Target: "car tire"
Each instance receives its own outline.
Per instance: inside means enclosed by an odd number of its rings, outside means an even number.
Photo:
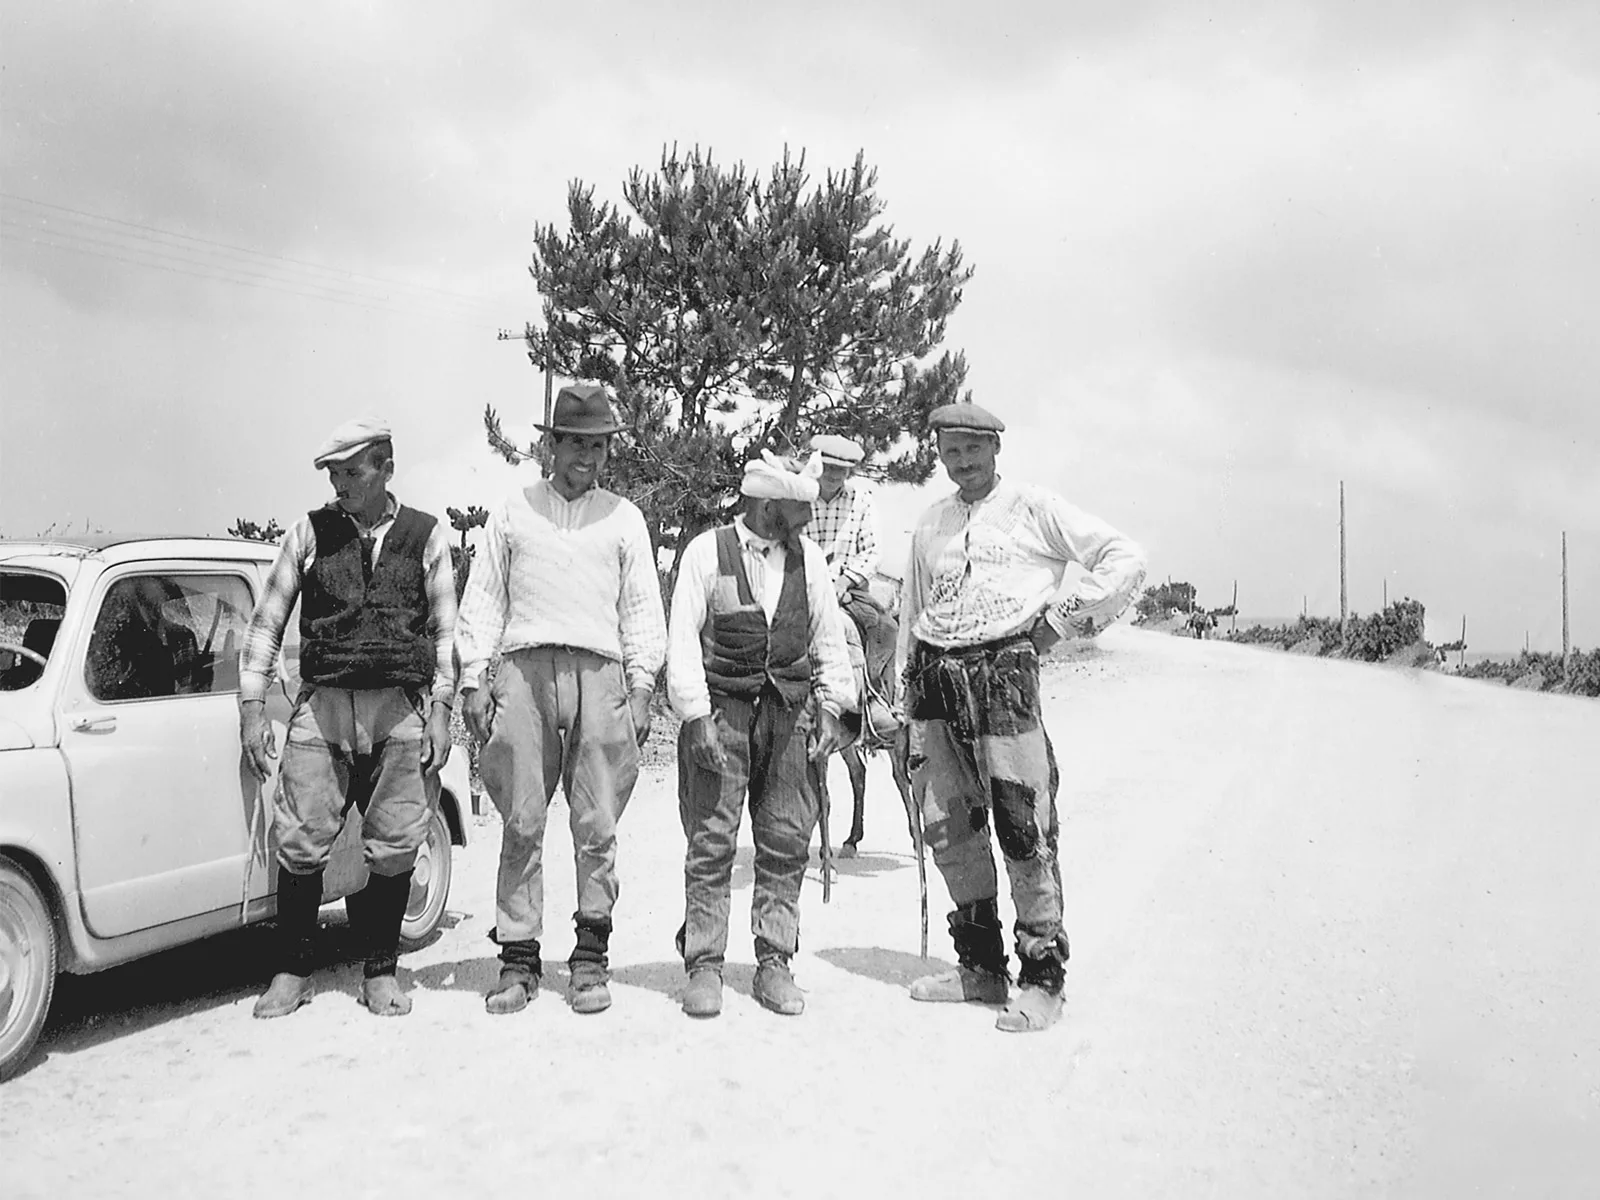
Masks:
[[[446,909],[452,870],[452,846],[449,827],[442,812],[437,807],[430,817],[427,833],[413,869],[411,893],[401,929],[400,946],[402,950],[419,949],[433,939],[442,924]]]
[[[0,855],[0,1081],[10,1078],[28,1057],[44,1025],[56,984],[58,947],[54,922],[45,900],[29,875],[15,861]]]

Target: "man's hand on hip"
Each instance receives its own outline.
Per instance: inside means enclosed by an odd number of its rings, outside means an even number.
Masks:
[[[493,734],[494,708],[493,699],[489,689],[485,687],[477,687],[463,693],[463,716],[470,735],[480,745],[486,743]]]
[[[443,768],[450,752],[451,746],[449,727],[451,711],[449,704],[435,702],[431,706],[421,752],[422,769],[429,774],[436,774]]]
[[[729,763],[727,753],[716,730],[714,715],[707,715],[689,722],[686,728],[690,754],[694,762],[705,770],[721,774],[727,770]]]
[[[260,781],[265,781],[270,773],[272,760],[277,758],[275,739],[270,722],[266,719],[264,702],[256,701],[242,701],[240,705],[240,740],[247,764],[252,774]]]
[[[1029,636],[1038,654],[1042,656],[1046,654],[1061,640],[1061,636],[1041,614],[1029,631]]]

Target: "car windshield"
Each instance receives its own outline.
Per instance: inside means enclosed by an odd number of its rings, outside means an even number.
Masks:
[[[40,678],[53,650],[66,603],[66,586],[60,579],[45,574],[16,570],[0,570],[0,691],[15,691],[31,686]]]

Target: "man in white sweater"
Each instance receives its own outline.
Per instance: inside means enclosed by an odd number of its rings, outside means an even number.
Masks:
[[[538,992],[543,928],[542,848],[548,804],[559,780],[567,794],[577,873],[576,941],[569,960],[568,1001],[576,1012],[595,1013],[610,1007],[608,949],[618,886],[615,865],[617,824],[636,782],[640,749],[649,731],[651,698],[666,652],[666,627],[654,554],[643,516],[632,502],[596,485],[617,426],[606,390],[593,384],[562,389],[545,432],[551,476],[513,494],[490,514],[482,550],[473,560],[457,626],[465,723],[481,745],[480,774],[503,820],[494,939],[501,948],[501,972],[485,1006],[495,1015],[521,1011]],[[481,687],[484,670],[497,648],[504,654],[491,688]]]

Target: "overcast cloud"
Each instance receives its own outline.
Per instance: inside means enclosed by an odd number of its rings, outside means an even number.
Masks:
[[[982,5],[907,2],[814,4],[769,16],[745,4],[631,5],[536,15],[525,4],[9,4],[4,19],[0,530],[15,535],[65,523],[220,531],[236,516],[289,518],[323,498],[307,457],[327,426],[359,410],[385,410],[397,426],[401,493],[431,507],[488,502],[517,478],[484,448],[479,415],[487,402],[525,430],[540,388],[519,347],[493,338],[538,313],[526,266],[533,222],[559,219],[572,177],[615,199],[623,177],[676,141],[763,169],[791,146],[820,174],[866,149],[897,230],[918,244],[958,237],[977,272],[947,342],[968,352],[975,395],[1010,423],[1002,471],[1047,483],[1147,543],[1154,575],[1190,579],[1217,605],[1237,578],[1246,612],[1337,611],[1337,483],[1349,489],[1352,605],[1370,612],[1387,590],[1425,599],[1439,641],[1468,613],[1476,649],[1559,645],[1559,532],[1571,535],[1575,641],[1600,642],[1600,412],[1593,399],[1600,360],[1600,21],[1592,4]],[[895,543],[929,494],[889,498]]]

